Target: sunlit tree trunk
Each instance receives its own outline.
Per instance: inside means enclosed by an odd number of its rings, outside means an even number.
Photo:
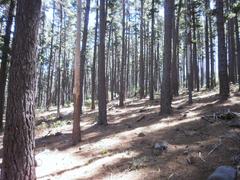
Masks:
[[[74,97],[74,106],[73,121],[72,140],[73,144],[76,144],[81,141],[80,119],[81,112],[80,111],[80,100],[81,102],[80,95],[80,72],[80,64],[81,66],[80,58],[80,54],[81,46],[80,48],[81,34],[81,25],[82,7],[82,0],[77,0],[77,27],[76,46],[75,53],[74,72],[74,87],[73,91]]]
[[[87,53],[86,50],[87,46],[88,30],[89,19],[90,5],[90,0],[87,0],[86,3],[85,13],[84,24],[83,36],[82,43],[81,59],[80,80],[80,93],[81,91],[80,96],[81,101],[80,108],[81,113],[82,113],[83,99],[83,91],[85,74],[85,69],[86,53]]]
[[[92,73],[92,89],[91,100],[92,98],[91,103],[92,101],[91,105],[91,109],[95,109],[95,104],[96,88],[96,66],[97,50],[97,41],[98,25],[98,0],[96,0],[96,7],[97,5],[96,12],[96,20],[95,29],[94,46],[93,58]]]
[[[54,36],[55,20],[55,1],[53,0],[53,10],[52,8],[53,15],[51,28],[51,32],[50,49],[50,53],[48,63],[48,69],[47,82],[46,99],[46,107],[48,111],[49,109],[49,107],[51,103],[52,99],[51,100],[52,94],[51,96],[52,86],[52,82],[51,84],[52,78],[51,74],[53,67],[52,68],[53,64],[53,52],[54,54],[53,50]]]

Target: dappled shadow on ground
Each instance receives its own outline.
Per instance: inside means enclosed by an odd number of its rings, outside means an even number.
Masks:
[[[219,121],[211,123],[203,119],[202,117],[216,112],[229,110],[239,112],[240,107],[239,102],[239,96],[233,96],[228,100],[224,102],[218,101],[218,97],[213,91],[195,95],[192,106],[187,103],[185,95],[174,98],[173,107],[173,114],[170,116],[159,116],[159,100],[151,101],[146,100],[136,101],[131,101],[123,108],[118,108],[114,104],[108,114],[109,125],[105,127],[96,125],[95,121],[97,114],[89,112],[82,116],[82,133],[83,141],[76,146],[71,146],[71,124],[59,130],[63,133],[61,134],[53,134],[43,137],[37,138],[37,158],[42,162],[37,169],[39,179],[110,179],[185,179],[183,180],[193,179],[197,180],[204,179],[219,165],[233,165],[232,157],[239,153],[239,143],[233,137],[239,134],[239,130],[228,127],[226,123]],[[155,154],[153,148],[154,143],[163,141],[168,141],[168,150],[159,155]],[[44,161],[43,158],[50,158],[55,164],[51,165]],[[215,148],[219,143],[219,147]]]

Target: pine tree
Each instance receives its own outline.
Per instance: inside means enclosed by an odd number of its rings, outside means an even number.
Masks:
[[[35,112],[34,114],[35,91],[35,80],[37,44],[38,31],[41,9],[41,0],[20,0],[17,2],[16,23],[16,33],[14,41],[12,58],[10,67],[8,92],[9,94],[7,104],[6,121],[6,125],[3,142],[3,158],[2,173],[1,175],[4,180],[8,179],[31,180],[36,179],[34,149],[35,147],[34,130]]]

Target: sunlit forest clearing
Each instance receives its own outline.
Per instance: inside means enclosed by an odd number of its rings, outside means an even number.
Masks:
[[[239,24],[240,2],[235,0],[108,0],[0,0],[0,180],[92,180],[126,180],[130,179],[137,180],[153,179],[174,180],[237,180],[240,176],[240,32]]]
[[[53,120],[56,115],[56,111],[51,111],[47,113],[40,113],[37,119],[36,158],[38,163],[37,170],[37,179],[170,179],[195,179],[197,180],[206,179],[219,164],[231,165],[237,163],[237,157],[239,150],[239,121],[236,126],[235,121],[218,118],[214,119],[214,113],[227,114],[230,110],[236,113],[239,109],[239,103],[240,98],[239,93],[233,90],[230,98],[224,103],[218,100],[217,91],[194,93],[193,105],[188,105],[185,94],[181,94],[178,98],[174,98],[173,103],[174,112],[172,116],[159,116],[159,100],[151,101],[147,99],[140,100],[136,99],[127,99],[125,108],[118,108],[118,103],[114,101],[108,104],[108,110],[109,125],[106,127],[97,126],[95,119],[97,111],[87,111],[82,117],[82,145],[72,147],[71,142],[72,122],[71,124],[72,111],[72,107],[66,108],[62,111],[64,115],[62,120]],[[154,144],[166,142],[168,148],[162,152],[154,149]]]

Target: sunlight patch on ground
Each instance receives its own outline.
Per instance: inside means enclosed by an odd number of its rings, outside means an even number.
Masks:
[[[80,160],[82,159],[80,159],[68,152],[64,152],[56,151],[58,150],[53,151],[46,149],[46,150],[36,155],[36,159],[38,166],[36,169],[37,177],[39,177],[39,179],[43,179],[41,177],[45,177],[52,173],[57,172],[62,169],[66,169],[66,167],[69,168],[78,165],[83,165],[84,163],[85,162]]]
[[[167,128],[177,126],[181,124],[186,123],[192,122],[198,120],[195,118],[187,118],[187,119],[179,121],[175,120],[177,121],[169,122],[163,122],[155,124],[150,125],[147,127],[141,129],[143,129],[148,132],[150,133],[154,131],[156,131]]]
[[[51,175],[42,177],[38,178],[42,180],[48,179],[55,180],[69,180],[82,179],[80,178],[86,179],[98,174],[98,173],[102,174],[103,173],[111,173],[111,166],[112,164],[116,164],[122,160],[134,157],[138,155],[138,153],[132,152],[131,153],[127,152],[121,152],[123,153],[114,154],[110,156],[106,156],[96,160],[90,163],[84,164],[77,163],[79,164],[75,166],[71,165],[72,166],[65,166],[64,170],[57,172],[54,174],[48,173]],[[80,161],[79,158],[78,161]]]
[[[114,148],[121,145],[121,139],[112,137],[110,138],[106,138],[98,141],[91,144],[91,148],[100,150],[104,151],[105,149],[109,149]]]
[[[53,106],[55,107],[52,107],[48,110],[50,111],[46,111],[42,112],[44,110],[40,109],[36,109],[36,113],[37,117],[41,117],[42,116],[44,117],[49,116],[55,113],[57,113],[57,107]],[[68,114],[73,112],[73,106],[71,105],[72,106],[62,108],[60,109],[60,113],[63,114]]]
[[[198,100],[199,98],[202,99],[207,98],[213,96],[217,94],[216,92],[212,91],[213,92],[201,93],[203,94],[198,94],[198,96],[193,98],[193,99],[197,98]]]

